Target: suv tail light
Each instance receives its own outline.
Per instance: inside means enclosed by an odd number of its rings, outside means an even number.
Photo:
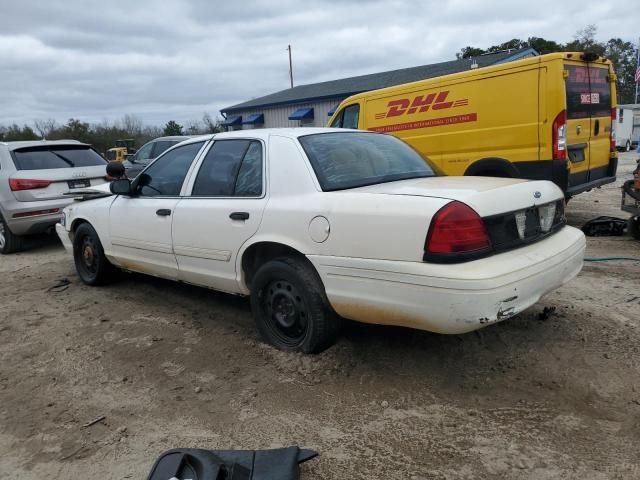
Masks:
[[[48,187],[52,182],[47,180],[27,179],[9,179],[9,186],[12,191],[18,191],[35,189],[44,188]]]
[[[562,110],[555,118],[552,125],[552,137],[553,159],[556,160],[564,160],[567,158],[566,153],[566,111]]]
[[[617,111],[617,107],[613,107],[611,110],[611,117],[610,140],[610,152],[616,152],[616,129]]]
[[[451,263],[479,258],[492,250],[492,245],[483,220],[474,210],[464,203],[453,201],[439,210],[432,221],[425,245],[424,260],[439,263]]]

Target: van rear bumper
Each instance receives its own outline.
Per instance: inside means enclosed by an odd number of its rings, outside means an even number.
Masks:
[[[605,177],[586,183],[575,185],[567,188],[566,195],[572,196],[601,186],[607,184],[612,183],[616,181],[616,175],[611,177]]]

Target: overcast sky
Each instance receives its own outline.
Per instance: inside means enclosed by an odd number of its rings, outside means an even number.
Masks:
[[[465,45],[486,47],[514,38],[537,36],[560,42],[571,40],[577,30],[595,23],[599,41],[617,37],[636,42],[640,31],[640,9],[628,0],[589,2],[573,0],[499,1],[350,1],[308,0],[297,2],[286,0],[257,1],[161,0],[115,0],[92,2],[77,0],[44,1],[37,0],[1,1],[0,60],[0,124],[31,122],[35,119],[54,118],[62,123],[71,116],[86,121],[117,120],[127,113],[139,116],[145,123],[163,124],[170,120],[200,119],[205,111],[217,116],[221,108],[289,87],[287,44],[293,45],[294,83],[301,84],[450,60]]]

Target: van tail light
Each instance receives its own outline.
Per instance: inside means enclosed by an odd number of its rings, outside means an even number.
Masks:
[[[11,178],[13,179],[9,179],[9,185],[11,190],[14,191],[30,190],[35,189],[44,188],[48,187],[51,183],[51,181],[44,180],[30,179],[15,179]]]
[[[439,263],[452,263],[466,261],[484,256],[492,250],[491,242],[482,218],[469,206],[461,202],[453,201],[439,210],[432,221],[425,245],[424,260]]]
[[[566,152],[566,111],[562,110],[555,118],[552,125],[552,137],[553,159],[556,160],[566,160],[567,157]]]
[[[610,152],[615,152],[616,150],[616,128],[617,112],[617,108],[613,107],[615,108],[611,108],[611,117],[610,140]]]

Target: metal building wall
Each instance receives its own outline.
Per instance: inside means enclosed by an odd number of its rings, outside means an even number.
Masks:
[[[254,114],[263,113],[265,124],[259,126],[247,125],[243,125],[241,129],[266,128],[299,127],[324,127],[329,119],[328,112],[339,104],[342,98],[336,98],[336,99],[291,105],[284,105],[275,107],[263,108],[254,110],[238,111],[228,115],[242,115],[243,120]],[[288,120],[288,116],[300,108],[314,108],[314,119],[308,122]]]

